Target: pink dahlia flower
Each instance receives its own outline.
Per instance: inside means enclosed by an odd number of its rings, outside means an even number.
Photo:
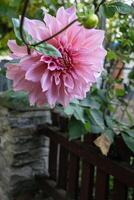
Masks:
[[[29,56],[27,52],[26,46],[18,46],[14,40],[9,40],[8,45],[12,53],[11,56],[15,59],[20,61],[17,63],[7,63],[7,78],[13,80],[13,87],[14,91],[24,91],[28,92],[29,100],[31,105],[35,104],[39,106],[43,105],[44,103],[48,103],[51,107],[55,106],[56,102],[60,103],[65,107],[73,98],[83,99],[86,95],[93,83],[95,83],[98,76],[101,72],[103,68],[103,63],[106,53],[102,45],[104,37],[104,33],[102,30],[90,29],[86,29],[77,22],[76,22],[63,32],[58,35],[52,39],[47,42],[52,45],[59,50],[62,56],[60,57],[48,56],[34,49],[32,50]],[[40,41],[54,34],[60,30],[76,18],[75,8],[70,8],[65,10],[62,6],[57,12],[56,18],[46,13],[44,19],[45,23],[38,20],[32,20],[25,18],[24,28],[32,37],[36,41]]]

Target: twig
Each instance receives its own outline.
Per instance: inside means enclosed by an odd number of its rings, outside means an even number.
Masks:
[[[27,47],[27,51],[29,55],[30,54],[30,50],[29,45],[25,40],[23,33],[23,29],[24,19],[26,12],[29,1],[30,0],[25,0],[24,3],[24,5],[21,17],[20,24],[20,30],[19,28],[21,38],[24,43]]]
[[[76,19],[71,22],[69,24],[59,31],[51,36],[37,43],[33,44],[30,45],[34,47],[41,44],[42,43],[46,42],[51,39],[55,37],[66,30],[68,28],[78,20],[79,19]]]
[[[20,23],[20,35],[22,40],[27,47],[28,54],[30,54],[30,50],[29,46],[33,46],[34,47],[39,45],[55,37],[64,31],[77,21],[79,19],[76,19],[71,22],[62,29],[56,33],[49,37],[45,39],[34,44],[30,44],[26,42],[23,34],[23,29],[24,19],[26,11],[29,1],[30,0],[25,0],[24,4],[24,8],[23,9],[21,18]]]

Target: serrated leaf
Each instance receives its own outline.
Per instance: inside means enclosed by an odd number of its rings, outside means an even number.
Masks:
[[[72,117],[69,123],[69,138],[70,140],[79,138],[86,132],[84,126],[82,122],[77,120],[73,117]]]
[[[134,139],[134,128],[133,130],[131,129],[127,129],[129,130],[125,130],[125,131],[128,135]]]
[[[74,116],[77,120],[79,120],[84,123],[85,123],[84,112],[83,108],[81,108],[81,107],[77,105],[75,109]]]
[[[105,127],[102,113],[98,110],[95,109],[91,109],[90,114],[92,117],[95,123],[103,130],[105,129]]]
[[[82,106],[89,107],[93,109],[99,109],[100,108],[100,104],[93,98],[89,97],[91,98],[86,98],[78,103]]]
[[[58,57],[62,57],[60,51],[52,45],[51,45],[47,43],[43,43],[39,45],[34,48],[39,52],[40,52],[45,55],[50,56]]]
[[[97,134],[100,134],[103,130],[101,127],[93,124],[91,124],[91,131],[90,129],[91,133]]]
[[[16,38],[19,38],[17,39],[21,40],[19,28],[20,26],[20,20],[16,18],[12,18],[13,25],[14,31]]]
[[[102,15],[108,18],[109,18],[113,17],[116,12],[116,7],[113,5],[108,5],[110,4],[106,5],[108,4],[105,4],[101,5],[99,10]]]
[[[134,12],[134,8],[130,6],[127,4],[120,2],[115,2],[113,5],[115,6],[117,11],[121,14],[130,14]]]
[[[12,18],[13,25],[14,29],[14,31],[16,38],[20,40],[21,41],[22,40],[20,34],[20,20],[16,18]],[[25,30],[23,30],[23,34],[26,41],[28,41],[29,44],[31,42],[35,43],[35,42],[30,34]]]
[[[126,134],[122,133],[122,136],[125,143],[132,152],[134,152],[134,138],[131,137]]]
[[[64,110],[65,114],[70,115],[72,115],[74,112],[74,107],[70,105],[68,105]]]

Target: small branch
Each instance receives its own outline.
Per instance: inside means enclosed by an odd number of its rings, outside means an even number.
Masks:
[[[34,44],[31,44],[27,43],[27,42],[24,37],[23,32],[24,16],[25,18],[26,11],[29,1],[30,0],[25,0],[24,2],[24,6],[21,17],[20,24],[20,35],[22,40],[27,47],[27,51],[29,55],[30,54],[30,50],[29,46],[33,46],[34,47],[39,45],[45,42],[46,42],[51,39],[55,37],[67,29],[79,19],[76,19],[69,23],[69,24],[59,31],[51,36],[45,39]]]
[[[102,0],[100,3],[100,5],[99,3],[95,10],[96,15],[97,14],[101,5],[104,3],[105,3],[106,0]]]
[[[30,54],[30,50],[29,45],[25,40],[23,33],[23,29],[24,19],[26,12],[29,1],[30,0],[25,0],[24,3],[24,5],[21,17],[20,24],[20,28],[19,32],[20,30],[20,35],[22,40],[27,47],[27,51],[29,55]]]
[[[69,24],[59,31],[51,36],[37,43],[33,44],[30,45],[34,47],[39,45],[43,43],[48,41],[49,40],[50,40],[58,35],[63,32],[67,29],[79,19],[76,19],[71,22]]]

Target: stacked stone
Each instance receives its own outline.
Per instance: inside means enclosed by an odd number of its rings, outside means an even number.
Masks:
[[[48,154],[48,140],[43,135],[39,135],[37,131],[37,125],[40,124],[50,123],[50,114],[48,111],[36,112],[31,112],[20,114],[9,113],[5,108],[1,108],[0,113],[0,140],[1,138],[0,145],[0,200],[10,200],[14,199],[13,196],[15,196],[21,192],[22,193],[27,190],[34,190],[36,187],[35,180],[35,176],[39,175],[43,175],[43,176],[47,174],[47,170],[48,160],[47,162]]]

